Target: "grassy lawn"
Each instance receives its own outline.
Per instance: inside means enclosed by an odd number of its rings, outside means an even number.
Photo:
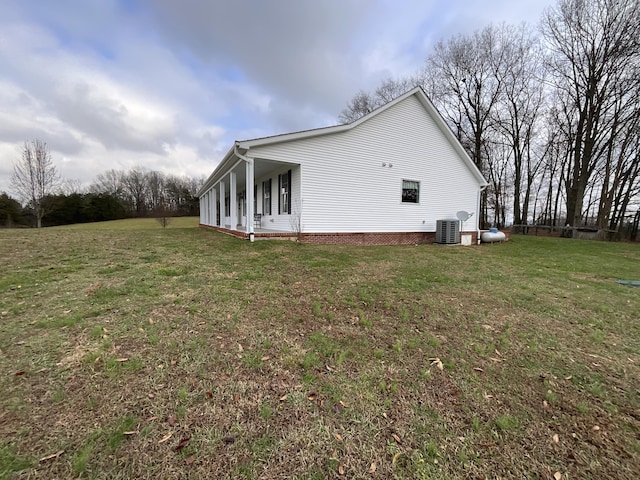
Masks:
[[[249,243],[197,227],[197,219],[176,219],[165,230],[152,220],[133,220],[37,230],[0,230],[0,478],[176,478],[316,479],[333,478],[410,479],[493,478],[637,479],[640,468],[640,288],[618,285],[616,279],[640,280],[640,245],[620,244],[518,236],[506,244],[463,247],[433,245],[382,247],[318,246],[279,241]]]

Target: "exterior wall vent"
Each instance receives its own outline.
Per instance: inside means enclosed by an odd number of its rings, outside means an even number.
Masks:
[[[436,243],[449,244],[456,244],[460,243],[460,230],[459,228],[460,224],[459,220],[446,219],[444,220],[437,220],[436,233]]]

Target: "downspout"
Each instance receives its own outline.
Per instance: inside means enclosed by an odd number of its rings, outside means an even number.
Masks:
[[[252,201],[247,201],[247,221],[249,225],[249,236],[250,242],[254,242],[255,233],[254,230],[254,223],[253,219],[255,214],[253,211],[255,198],[254,200],[252,197]],[[246,156],[239,153],[237,146],[237,143],[234,143],[234,153],[239,159],[243,160],[251,165],[251,170],[254,174],[253,183],[255,180],[255,168],[254,159]],[[247,194],[250,187],[252,192],[253,192],[254,185],[252,184],[251,186],[247,185],[248,179],[245,180]]]
[[[481,217],[480,213],[481,203],[481,192],[486,189],[489,185],[484,185],[478,190],[477,199],[477,207],[478,211],[476,212],[477,226],[477,244],[480,245],[481,241],[481,235],[479,221]]]

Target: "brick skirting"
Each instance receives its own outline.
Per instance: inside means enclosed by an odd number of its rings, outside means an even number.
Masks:
[[[365,232],[343,233],[303,233],[299,234],[284,232],[261,232],[253,234],[256,240],[267,239],[283,239],[298,240],[303,243],[318,244],[337,244],[360,245],[400,245],[415,244],[434,243],[436,238],[436,232]],[[249,235],[245,232],[201,224],[202,227],[209,228],[244,239],[248,239]],[[471,235],[473,244],[477,244],[477,232],[461,232],[461,235]]]
[[[436,232],[364,232],[360,233],[305,233],[301,234],[301,242],[305,243],[328,244],[372,245],[400,245],[415,244],[434,243],[436,239]],[[462,232],[461,234],[472,236],[472,244],[475,244],[477,240],[477,232]]]

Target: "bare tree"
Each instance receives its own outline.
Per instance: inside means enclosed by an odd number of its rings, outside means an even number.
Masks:
[[[32,209],[35,216],[37,228],[42,228],[42,218],[51,211],[52,205],[46,201],[47,197],[53,194],[55,190],[60,184],[60,178],[46,143],[36,139],[31,141],[25,142],[20,160],[15,163],[11,180],[11,185],[16,195],[24,201]]]
[[[147,181],[147,170],[143,168],[135,168],[123,175],[123,181],[124,193],[130,201],[137,216],[145,216],[148,210],[149,196],[149,185]]]
[[[504,60],[498,67],[498,73],[501,78],[502,92],[495,113],[495,127],[504,140],[509,151],[513,167],[513,224],[520,224],[528,219],[533,186],[543,158],[536,149],[536,128],[544,105],[544,92],[543,83],[544,77],[543,56],[539,41],[525,23],[518,27],[502,26]]]
[[[349,102],[347,106],[341,113],[338,118],[339,122],[343,124],[350,123],[368,114],[405,93],[415,87],[423,83],[421,76],[415,76],[396,79],[388,78],[381,83],[373,93],[369,93],[362,90],[357,93]]]
[[[573,225],[580,225],[583,220],[583,204],[588,185],[598,165],[598,158],[608,150],[609,142],[614,141],[611,129],[620,82],[630,77],[630,69],[636,69],[640,58],[640,2],[636,0],[560,0],[557,6],[546,11],[541,24],[541,29],[551,53],[549,64],[554,86],[562,94],[558,97],[564,100],[564,115],[570,131],[571,160],[567,165],[565,182],[567,215],[567,221]]]
[[[504,38],[503,31],[490,25],[470,36],[458,36],[437,44],[434,51],[427,60],[426,74],[430,84],[428,89],[441,112],[453,128],[454,132],[465,148],[480,171],[487,175],[487,160],[484,156],[487,139],[495,110],[502,90],[500,71],[504,56],[503,42]],[[482,204],[479,222],[484,226],[487,201],[485,191],[481,200]]]
[[[60,187],[60,194],[68,196],[74,194],[79,194],[83,192],[82,182],[78,179],[66,179],[61,182]]]
[[[124,175],[122,171],[114,170],[109,170],[96,176],[96,181],[91,185],[90,190],[95,193],[103,193],[120,197],[122,196],[124,189],[124,183],[123,179]]]

